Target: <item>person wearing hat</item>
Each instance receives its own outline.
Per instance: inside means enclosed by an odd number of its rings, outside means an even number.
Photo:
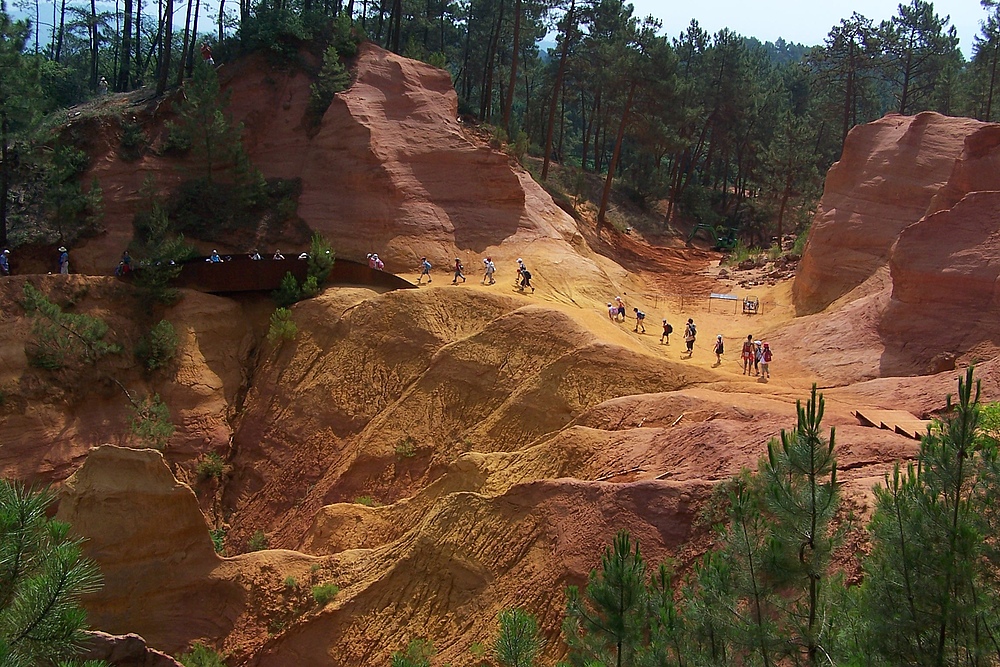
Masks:
[[[769,365],[772,358],[772,354],[768,342],[762,342],[762,349],[760,359],[760,371],[762,379],[770,379]]]
[[[378,257],[377,253],[373,254],[374,262],[374,268],[379,271],[384,271],[384,262]]]
[[[58,262],[60,274],[69,274],[69,260],[68,251],[65,246],[60,246],[58,249],[59,255]]]
[[[718,334],[714,349],[714,353],[716,354],[717,358],[716,366],[720,366],[722,362],[722,358],[721,358],[724,353],[724,345],[723,338],[722,334]]]
[[[689,357],[693,355],[693,348],[696,338],[697,330],[692,318],[688,318],[685,328],[684,337],[686,347],[686,351]]]
[[[759,365],[763,352],[761,340],[753,340],[754,347],[753,366],[754,376],[760,376]]]
[[[213,249],[209,258],[207,261],[214,263],[222,263],[222,259],[216,249]]]
[[[430,262],[428,261],[426,256],[421,258],[421,266],[420,264],[421,271],[417,284],[420,285],[423,277],[425,274],[428,278],[428,283],[432,282],[430,275],[430,271],[432,266]]]
[[[10,276],[9,257],[10,253],[9,249],[4,249],[2,253],[0,253],[0,275],[6,276]]]

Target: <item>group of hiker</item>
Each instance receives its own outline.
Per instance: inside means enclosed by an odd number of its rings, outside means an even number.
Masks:
[[[514,287],[521,292],[529,288],[533,294],[535,289],[531,282],[532,275],[521,258],[517,258],[518,267]],[[490,255],[482,259],[484,275],[480,284],[487,285],[492,285],[496,283],[495,277],[496,267]],[[432,282],[431,273],[432,265],[424,255],[420,262],[417,284],[421,285],[425,276],[428,284]],[[460,279],[462,283],[466,283],[465,268],[460,258],[455,257],[453,268],[453,279],[451,284],[456,285]]]
[[[60,246],[57,251],[56,267],[59,274],[69,274],[69,256],[68,249],[64,246]],[[9,276],[12,274],[11,265],[11,253],[9,249],[4,249],[0,254],[0,276]]]
[[[769,366],[772,356],[769,343],[754,339],[752,333],[744,343],[741,355],[744,375],[758,376],[765,380],[770,379]],[[613,322],[625,322],[627,318],[627,308],[622,296],[616,296],[607,306],[609,319]],[[692,318],[688,318],[683,333],[687,358],[692,357],[697,336],[697,327]],[[717,334],[712,352],[716,355],[716,367],[721,366],[725,348],[723,334]],[[632,307],[633,315],[636,321],[633,331],[637,333],[646,333],[644,322],[647,314],[637,307]],[[675,330],[665,317],[662,321],[662,331],[659,343],[669,345],[669,336]]]

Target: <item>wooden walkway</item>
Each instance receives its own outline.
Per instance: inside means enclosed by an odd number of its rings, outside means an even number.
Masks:
[[[853,413],[861,425],[890,430],[913,439],[920,439],[927,431],[931,420],[923,420],[906,411],[900,410],[886,410],[865,408],[853,410]]]

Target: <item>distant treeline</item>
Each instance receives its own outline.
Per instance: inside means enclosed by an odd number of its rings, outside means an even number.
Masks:
[[[550,159],[585,171],[617,177],[627,196],[642,207],[665,201],[664,224],[679,210],[698,222],[736,228],[749,240],[765,240],[807,219],[827,168],[837,159],[849,128],[895,111],[909,115],[926,110],[991,120],[999,115],[993,102],[1000,42],[1000,10],[995,0],[983,0],[985,21],[966,62],[954,27],[924,0],[900,4],[897,15],[878,24],[856,13],[832,27],[822,46],[761,42],[724,29],[711,35],[693,21],[681,35],[665,35],[656,19],[636,17],[630,4],[615,0],[245,0],[212,6],[213,26],[199,25],[200,0],[160,0],[155,4],[124,0],[117,12],[98,12],[96,3],[63,0],[53,16],[41,16],[37,0],[23,0],[19,6],[35,21],[13,22],[4,14],[0,44],[0,102],[4,146],[39,114],[82,101],[105,88],[119,92],[154,84],[159,93],[183,81],[201,59],[200,46],[207,41],[219,62],[262,48],[281,60],[295,61],[301,47],[320,55],[347,29],[393,51],[449,69],[459,96],[461,114],[495,126],[494,135],[545,159],[537,176],[548,179]],[[540,53],[540,39],[556,33],[555,47]],[[31,23],[53,24],[44,41]],[[610,177],[598,219],[604,224]],[[176,31],[167,17],[186,18]]]

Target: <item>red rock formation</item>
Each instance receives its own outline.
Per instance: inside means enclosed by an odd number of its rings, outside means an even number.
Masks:
[[[245,125],[244,142],[251,159],[265,176],[301,180],[298,214],[312,228],[325,234],[341,256],[358,259],[377,251],[390,271],[412,271],[424,254],[442,269],[458,256],[470,267],[478,265],[480,255],[493,254],[497,260],[523,256],[557,264],[560,274],[590,274],[592,283],[601,278],[598,268],[582,255],[589,255],[572,219],[556,206],[545,191],[504,154],[471,142],[457,119],[457,96],[446,71],[399,56],[367,43],[362,45],[355,64],[356,83],[338,95],[320,120],[309,111],[310,78],[301,71],[276,71],[257,55],[227,66],[222,72],[223,83],[230,92],[232,117]],[[97,160],[90,176],[97,177],[108,201],[105,207],[106,234],[87,243],[73,255],[81,272],[109,272],[132,235],[131,220],[145,176],[154,174],[162,186],[178,183],[177,160],[151,155],[131,165],[119,160],[112,136],[107,154]],[[216,245],[224,251],[246,251],[220,242]]]
[[[863,282],[887,262],[890,249],[901,231],[924,216],[935,195],[949,179],[956,161],[964,150],[966,137],[985,125],[972,119],[950,118],[929,112],[910,117],[891,114],[878,121],[852,129],[844,146],[842,158],[828,173],[823,197],[809,233],[809,240],[792,290],[799,314],[818,312]]]
[[[136,634],[114,635],[98,631],[88,632],[84,650],[77,658],[84,661],[93,660],[104,661],[110,667],[184,667],[181,663],[161,652],[148,647],[144,639]]]
[[[99,563],[105,586],[87,601],[89,623],[115,634],[136,632],[160,648],[172,651],[185,647],[192,638],[224,636],[231,630],[241,606],[242,593],[239,587],[212,574],[222,560],[216,555],[197,501],[190,488],[177,482],[157,451],[104,446],[91,451],[84,464],[65,484],[56,518],[70,523],[75,534],[85,537],[84,553]]]
[[[904,229],[891,254],[892,296],[879,328],[888,348],[882,359],[882,375],[921,374],[933,371],[933,361],[941,352],[987,360],[1000,353],[1000,223],[996,215],[1000,205],[1000,192],[972,192],[952,208],[937,212]]]

